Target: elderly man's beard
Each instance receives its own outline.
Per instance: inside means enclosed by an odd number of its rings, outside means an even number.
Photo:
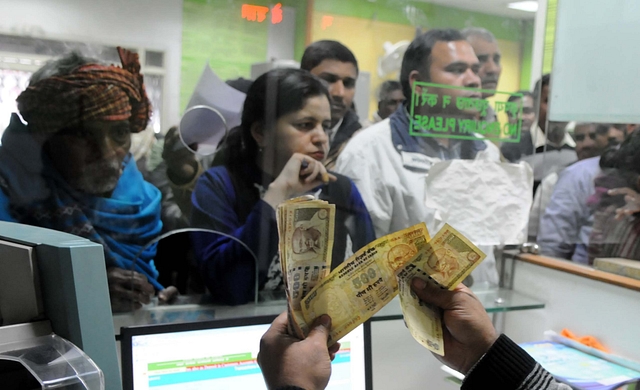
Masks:
[[[78,176],[69,183],[73,188],[84,193],[92,195],[101,195],[113,191],[116,187],[122,173],[122,164],[116,159],[110,159],[101,161],[83,166]]]

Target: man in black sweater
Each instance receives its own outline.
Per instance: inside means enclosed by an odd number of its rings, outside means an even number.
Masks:
[[[412,289],[424,302],[440,307],[443,311],[445,356],[436,356],[443,363],[465,375],[461,390],[480,389],[531,390],[570,390],[569,386],[559,383],[520,347],[503,334],[498,335],[483,306],[471,290],[462,284],[453,291],[444,290],[433,284],[414,278]],[[280,390],[322,390],[328,383],[331,372],[331,361],[338,349],[337,343],[327,349],[327,341],[331,320],[326,314],[316,320],[308,337],[301,341],[287,334],[287,318],[285,312],[275,320],[262,339],[258,360],[268,388]]]

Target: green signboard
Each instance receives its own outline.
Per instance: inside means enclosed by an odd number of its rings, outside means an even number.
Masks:
[[[415,136],[471,140],[486,140],[504,142],[520,142],[522,126],[522,94],[501,92],[414,81],[410,109],[410,135]],[[497,120],[486,120],[487,116],[491,111],[495,112],[496,118],[503,111],[509,120],[503,124]],[[492,107],[488,100],[477,97],[483,92],[496,95],[496,104]],[[515,101],[508,102],[510,96],[518,97]]]

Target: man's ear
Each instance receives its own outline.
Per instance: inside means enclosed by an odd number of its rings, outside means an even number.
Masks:
[[[252,136],[256,142],[259,148],[263,148],[264,146],[265,139],[264,130],[264,126],[259,122],[255,122],[251,125],[250,129]]]
[[[418,70],[414,70],[409,73],[408,81],[409,80],[411,90],[412,94],[414,90],[414,83],[417,81],[424,81],[419,71]],[[415,88],[415,92],[419,94],[423,93],[422,92],[422,87],[420,86],[416,86]],[[411,97],[410,96],[405,98],[408,100],[411,101]]]

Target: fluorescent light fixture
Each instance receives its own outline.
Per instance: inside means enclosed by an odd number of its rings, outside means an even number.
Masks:
[[[513,9],[529,12],[536,12],[538,9],[538,2],[536,1],[521,1],[517,2],[513,2],[508,4],[508,8]]]

